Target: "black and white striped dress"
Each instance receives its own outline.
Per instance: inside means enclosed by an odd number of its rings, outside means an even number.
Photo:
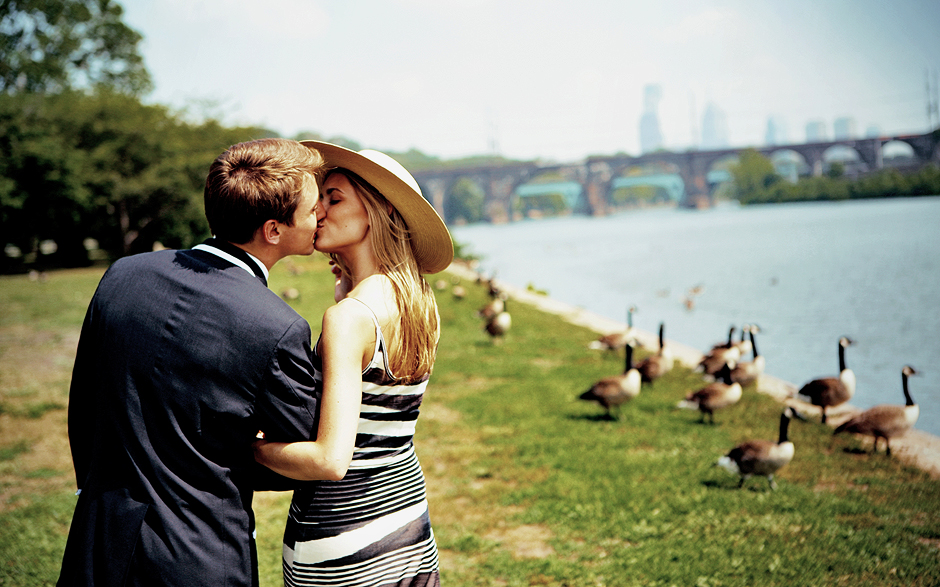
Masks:
[[[430,524],[424,477],[412,443],[419,409],[428,380],[412,385],[396,385],[388,366],[385,342],[373,312],[376,331],[376,347],[372,360],[363,371],[363,393],[353,460],[343,481],[312,481],[294,492],[285,532],[283,558],[285,586],[330,586],[359,587],[398,586],[419,587],[439,585],[438,552]],[[320,358],[314,355],[318,384],[322,381]]]

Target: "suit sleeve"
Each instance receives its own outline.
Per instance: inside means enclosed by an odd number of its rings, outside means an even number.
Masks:
[[[300,318],[293,323],[279,342],[274,353],[273,364],[267,375],[264,388],[257,399],[256,408],[261,429],[269,440],[283,442],[307,441],[316,437],[317,413],[316,385],[311,357],[311,332],[307,322]],[[258,464],[259,473],[255,476],[255,490],[286,490],[296,488],[301,482],[283,477]]]
[[[98,339],[95,298],[88,307],[83,324],[79,341],[70,385],[68,409],[68,435],[77,484],[77,488],[81,490],[90,467],[92,457],[97,410],[96,406],[99,383],[96,376],[99,371],[95,365],[96,357],[100,355],[97,351]]]

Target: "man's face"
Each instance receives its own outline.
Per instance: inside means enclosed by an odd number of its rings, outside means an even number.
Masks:
[[[314,251],[314,246],[317,230],[317,207],[319,196],[317,182],[311,179],[307,184],[302,194],[294,214],[292,226],[280,224],[281,238],[280,244],[284,255],[311,255]]]

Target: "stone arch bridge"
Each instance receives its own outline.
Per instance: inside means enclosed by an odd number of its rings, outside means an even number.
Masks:
[[[583,197],[574,212],[603,216],[608,210],[614,182],[630,169],[637,167],[667,167],[675,170],[684,185],[684,192],[679,205],[694,207],[710,203],[714,183],[709,181],[709,172],[715,164],[730,157],[736,157],[747,148],[730,148],[717,150],[676,152],[661,151],[637,156],[621,155],[592,157],[577,163],[544,165],[533,162],[423,171],[413,173],[426,197],[444,218],[444,201],[458,179],[467,178],[482,188],[485,194],[484,205],[486,218],[495,223],[512,219],[513,195],[519,187],[540,176],[551,174],[555,180],[580,184]],[[767,146],[753,149],[769,157],[776,152],[791,151],[801,155],[815,176],[822,173],[825,152],[834,147],[846,147],[855,151],[860,161],[871,171],[883,168],[882,150],[885,144],[896,141],[910,145],[916,164],[940,163],[940,129],[927,134],[840,140],[824,142]]]

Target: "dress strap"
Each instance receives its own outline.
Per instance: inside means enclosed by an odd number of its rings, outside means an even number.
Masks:
[[[373,322],[378,332],[380,328],[377,316],[370,306],[361,300],[357,298],[351,297],[346,297],[338,303],[342,303],[348,300],[356,301],[367,309],[370,313],[372,317]]]

